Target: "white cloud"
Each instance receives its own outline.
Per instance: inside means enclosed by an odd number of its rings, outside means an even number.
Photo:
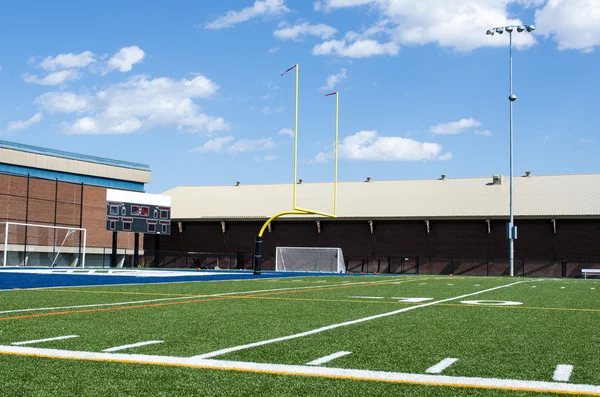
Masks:
[[[280,48],[278,47],[275,47],[271,48],[267,51],[269,54],[273,54],[279,51]]]
[[[132,70],[132,66],[137,63],[143,60],[145,56],[145,52],[137,46],[132,46],[128,47],[123,47],[116,53],[107,61],[107,72],[114,70],[118,70],[121,72],[128,72]]]
[[[54,57],[49,56],[44,58],[37,66],[47,72],[47,75],[43,77],[26,73],[23,78],[25,82],[41,85],[50,86],[62,85],[69,81],[78,80],[82,75],[80,70],[87,67],[93,70],[92,65],[97,63],[96,56],[90,51],[86,51],[79,54],[68,53],[64,54],[60,54]],[[95,68],[106,74],[114,70],[118,70],[122,72],[131,71],[133,65],[139,62],[144,58],[145,54],[143,50],[136,46],[122,48],[116,53],[104,64]],[[31,57],[27,63],[34,64],[36,61],[36,57]]]
[[[439,156],[439,160],[446,161],[451,160],[453,158],[453,154],[451,152],[447,152],[444,154]]]
[[[378,135],[377,131],[361,131],[353,135],[344,138],[339,145],[339,157],[344,159],[355,160],[382,161],[414,161],[443,159],[439,157],[443,146],[437,143],[423,142],[419,142],[411,139],[399,137],[382,137]],[[315,157],[313,161],[318,162],[322,162],[333,157],[332,153],[321,152]],[[442,157],[447,160],[449,155],[445,153]]]
[[[331,38],[337,33],[337,29],[325,24],[312,25],[306,22],[298,25],[283,27],[273,32],[275,37],[281,40],[298,40],[305,36],[314,36],[319,37],[324,40]]]
[[[441,47],[453,48],[458,51],[468,51],[487,46],[506,46],[508,42],[508,35],[496,35],[492,37],[486,36],[485,32],[492,27],[525,23],[519,19],[510,17],[509,7],[515,4],[523,6],[535,6],[540,4],[540,0],[420,0],[416,6],[414,0],[326,0],[320,2],[317,8],[328,10],[372,4],[373,8],[379,11],[381,18],[391,22],[393,26],[386,30],[391,41],[398,45],[419,45],[436,44]],[[535,42],[535,38],[529,33],[513,34],[513,44],[518,48],[526,48],[532,46]]]
[[[269,155],[261,156],[255,156],[255,161],[259,162],[263,162],[274,161],[279,159],[279,156],[275,154],[267,154]]]
[[[292,137],[294,137],[294,130],[293,130],[289,128],[282,128],[279,132],[280,135],[286,135]]]
[[[352,7],[365,5],[375,3],[376,0],[319,0],[314,3],[314,9],[318,11],[321,10],[329,10],[333,9],[338,8]]]
[[[491,131],[487,130],[479,130],[475,131],[475,134],[480,136],[491,137],[493,135]]]
[[[284,4],[284,0],[256,0],[253,5],[253,6],[245,8],[239,11],[232,10],[205,25],[206,29],[215,29],[230,28],[239,23],[245,22],[260,16],[276,16],[281,15],[290,11]]]
[[[205,132],[210,134],[216,131],[226,130],[231,127],[224,119],[205,114],[194,100],[211,98],[220,88],[217,84],[203,76],[197,76],[192,79],[175,80],[165,77],[150,79],[142,74],[131,78],[125,82],[111,85],[93,94],[79,95],[73,92],[49,92],[38,97],[35,101],[42,109],[52,113],[85,113],[82,117],[71,123],[62,123],[63,132],[72,134],[89,133],[104,133],[123,134],[157,126],[173,126],[189,132]]]
[[[347,70],[344,68],[342,68],[339,73],[335,74],[329,75],[326,80],[326,84],[320,88],[320,91],[332,90],[333,89],[344,80],[347,78]]]
[[[211,153],[225,153],[234,154],[246,152],[251,152],[268,151],[275,148],[276,146],[272,138],[262,138],[254,140],[248,139],[243,139],[235,141],[235,137],[230,136],[218,137],[210,140],[201,146],[190,150],[190,152]]]
[[[357,58],[363,58],[378,55],[397,55],[400,48],[396,43],[390,42],[382,44],[375,40],[369,39],[358,40],[348,44],[346,40],[331,40],[316,45],[312,51],[313,55],[337,55],[342,57]]]
[[[43,59],[39,66],[48,71],[54,71],[58,69],[67,69],[84,68],[96,61],[94,54],[90,51],[86,51],[79,54],[68,53],[66,54],[60,54],[55,57],[51,57],[49,56]]]
[[[284,106],[280,106],[274,109],[273,108],[269,106],[266,106],[261,109],[261,112],[266,115],[273,115],[273,114],[282,112],[285,108]]]
[[[55,91],[45,93],[39,96],[35,99],[34,103],[42,107],[42,108],[50,113],[65,113],[80,112],[88,109],[89,104],[87,98],[83,96],[80,96],[72,92],[59,92]]]
[[[537,32],[547,37],[552,37],[558,42],[558,49],[563,50],[569,49],[580,50],[584,52],[589,52],[593,51],[595,47],[600,46],[600,3],[596,0],[549,0],[542,9],[535,10],[535,18],[538,29]]]
[[[579,142],[582,143],[587,144],[594,143],[594,140],[592,139],[580,139]]]
[[[74,69],[64,70],[52,72],[47,75],[43,78],[39,78],[37,75],[24,74],[24,81],[28,83],[32,83],[40,85],[51,86],[59,85],[63,84],[68,81],[76,80],[80,78],[79,72]]]
[[[7,126],[6,131],[9,132],[15,132],[23,130],[28,128],[35,124],[39,123],[42,119],[42,114],[41,112],[36,114],[27,120],[23,121],[18,121],[10,122]]]
[[[431,127],[431,133],[436,134],[458,134],[465,131],[467,129],[481,126],[480,122],[472,118],[465,119],[464,118],[458,121],[440,124],[435,126]]]

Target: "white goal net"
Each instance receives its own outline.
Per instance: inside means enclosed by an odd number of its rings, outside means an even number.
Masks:
[[[86,229],[82,228],[54,226],[12,222],[0,222],[0,237],[2,266],[52,267],[85,267],[86,235]]]
[[[294,247],[276,247],[276,271],[285,272],[313,272],[336,273],[346,273],[346,268],[341,248]]]

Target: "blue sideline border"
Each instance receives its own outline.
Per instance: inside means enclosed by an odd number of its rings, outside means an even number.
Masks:
[[[319,276],[323,277],[338,276],[377,276],[376,274],[344,273],[287,272],[263,272],[259,275],[254,275],[252,271],[198,270],[198,275],[163,277],[157,276],[132,276],[101,274],[52,274],[18,273],[19,268],[0,268],[0,290],[40,288],[123,285],[189,282],[194,282],[228,280],[242,280],[265,279],[292,277],[310,277]],[[163,270],[170,271],[177,271],[177,269],[149,269],[153,271]],[[221,273],[216,275],[202,275],[202,272]],[[138,270],[128,268],[122,270]],[[35,268],[26,268],[31,271]],[[184,270],[190,272],[189,268]],[[54,269],[61,270],[59,267]]]

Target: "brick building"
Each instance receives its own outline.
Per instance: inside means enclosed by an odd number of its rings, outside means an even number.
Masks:
[[[406,272],[472,274],[507,274],[509,267],[506,227],[509,211],[509,179],[496,176],[479,178],[394,181],[339,182],[338,219],[331,219],[315,216],[286,216],[276,220],[264,235],[263,252],[263,269],[274,269],[275,246],[342,247],[348,270],[372,272]],[[515,244],[515,275],[579,276],[581,266],[600,266],[600,174],[534,176],[529,173],[515,179],[515,222],[518,228],[518,238]],[[251,268],[254,238],[267,218],[292,207],[292,185],[240,185],[230,186],[198,186],[178,187],[163,193],[172,197],[172,219],[174,223],[171,236],[159,236],[159,246],[162,253],[161,266],[213,266],[217,264],[222,268]],[[333,212],[333,188],[331,183],[301,183],[297,185],[299,207],[328,212]],[[145,249],[152,250],[156,244],[155,236],[146,236]]]
[[[82,261],[81,250],[83,235],[79,230],[72,230],[68,235],[70,228],[85,228],[87,232],[85,266],[108,264],[113,235],[105,230],[106,188],[142,192],[150,179],[150,168],[146,165],[95,157],[3,141],[0,141],[0,221],[5,222],[0,228],[0,239],[2,251],[7,250],[7,265],[47,265],[56,259],[58,264],[72,266]],[[121,232],[118,239],[119,259],[121,263],[133,253],[133,235]],[[65,229],[46,228],[42,226],[58,226]],[[5,247],[6,230],[8,230],[8,246]],[[27,227],[6,222],[33,225]]]

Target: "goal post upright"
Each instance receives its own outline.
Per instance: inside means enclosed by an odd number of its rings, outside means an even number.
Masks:
[[[271,217],[264,223],[255,240],[253,260],[254,275],[260,275],[262,268],[262,237],[269,224],[279,217],[286,215],[317,215],[332,218],[337,218],[337,195],[338,173],[339,112],[339,91],[327,94],[326,93],[325,97],[336,95],[335,116],[335,134],[334,157],[334,173],[333,214],[302,208],[297,206],[297,167],[298,135],[299,85],[299,63],[295,64],[280,75],[282,76],[295,68],[295,106],[294,139],[293,170],[294,177],[293,182],[293,203],[291,211],[284,211],[276,214]]]

